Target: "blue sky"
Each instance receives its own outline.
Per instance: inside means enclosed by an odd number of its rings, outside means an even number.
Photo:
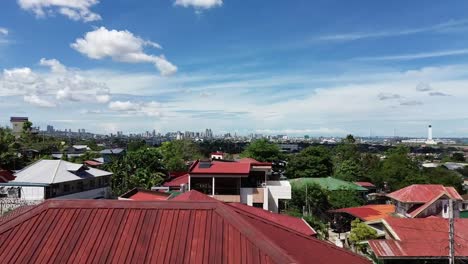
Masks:
[[[435,136],[466,136],[468,132],[468,21],[466,1],[451,1],[451,5],[438,1],[275,1],[189,0],[142,1],[122,0],[7,0],[0,3],[0,125],[7,125],[11,115],[29,116],[34,124],[44,127],[49,124],[61,129],[85,129],[106,134],[120,130],[126,132],[191,130],[200,131],[211,127],[216,134],[224,132],[305,135],[343,135],[349,133],[360,135],[394,135],[423,136],[429,123],[433,124]]]

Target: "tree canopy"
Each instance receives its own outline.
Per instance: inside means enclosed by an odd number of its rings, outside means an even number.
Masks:
[[[290,157],[287,164],[285,173],[288,178],[317,177],[327,177],[332,175],[333,169],[333,164],[331,155],[330,151],[326,148],[322,146],[312,146],[307,148],[306,148],[299,153],[291,156]]]
[[[275,144],[270,142],[266,139],[260,139],[251,142],[247,147],[241,154],[241,157],[246,157],[255,159],[262,162],[275,162],[281,160],[283,157],[279,147]]]
[[[186,171],[187,167],[186,162],[195,160],[201,158],[202,156],[197,145],[191,141],[187,140],[174,140],[176,141],[164,142],[162,145],[159,149],[160,149],[162,156],[162,161],[168,171]]]
[[[160,150],[156,148],[146,148],[129,152],[124,156],[114,160],[110,163],[105,165],[104,169],[113,172],[111,187],[114,195],[118,196],[136,187],[148,189],[163,182],[166,175],[166,170],[161,161],[162,157]]]

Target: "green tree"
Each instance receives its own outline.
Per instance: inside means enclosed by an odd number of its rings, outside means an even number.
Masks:
[[[441,184],[445,186],[451,186],[455,188],[459,193],[464,193],[463,184],[463,175],[460,175],[459,172],[449,170],[444,167],[438,167],[436,168],[425,168],[423,171],[424,178],[427,180],[427,183],[436,184]]]
[[[307,215],[313,215],[323,219],[327,217],[327,210],[329,209],[330,205],[328,201],[328,193],[317,184],[313,183],[305,183],[307,184],[300,185],[292,184],[292,198],[289,202],[288,205],[291,210],[295,210],[301,212],[303,212]]]
[[[306,148],[299,153],[291,156],[290,157],[287,164],[285,173],[288,178],[315,177],[327,177],[332,175],[333,167],[332,159],[329,150],[322,146],[312,146],[307,148]]]
[[[382,180],[387,182],[391,190],[396,190],[407,186],[411,183],[410,179],[421,179],[417,176],[421,174],[420,173],[419,168],[416,162],[409,157],[409,148],[402,146],[396,147],[398,148],[391,149],[386,152],[386,159],[383,161],[379,171],[378,172],[380,175]],[[408,180],[404,180],[408,178]]]
[[[246,157],[255,159],[262,162],[275,162],[281,160],[283,157],[279,147],[275,144],[271,143],[266,139],[260,139],[254,141],[250,143],[246,149],[241,153],[241,157]]]
[[[162,157],[160,150],[156,148],[147,148],[131,152],[127,152],[125,156],[114,160],[110,163],[105,165],[104,169],[113,172],[114,174],[112,178],[111,187],[114,195],[118,196],[136,187],[148,189],[163,182],[166,175],[166,170],[161,161]]]
[[[199,149],[197,145],[191,141],[187,140],[174,140],[176,141],[164,142],[160,148],[159,148],[162,154],[163,159],[163,163],[168,171],[187,171],[187,162],[195,160],[201,158],[202,156]]]
[[[361,165],[359,161],[357,160],[350,159],[342,162],[338,166],[335,171],[334,176],[336,178],[347,181],[353,182],[361,180],[363,177],[363,173]]]
[[[303,216],[301,212],[295,209],[291,210],[286,211],[286,215],[287,214],[294,217],[302,218],[315,230],[317,234],[317,238],[324,240],[328,239],[328,225],[322,221],[318,218],[312,215],[309,215]]]
[[[330,209],[338,209],[343,208],[360,206],[364,204],[364,200],[363,200],[358,192],[352,189],[342,188],[341,189],[332,191],[329,191],[328,198],[328,200],[330,205]]]
[[[366,251],[367,247],[367,244],[361,242],[377,238],[377,232],[366,224],[361,222],[359,219],[356,219],[351,222],[351,229],[350,233],[349,238],[350,243],[355,247],[358,252],[367,253]]]
[[[452,161],[457,162],[464,162],[466,161],[463,153],[457,152],[456,152],[452,154],[451,159]]]
[[[127,151],[135,151],[140,149],[146,147],[146,141],[142,139],[140,140],[131,140],[127,145]]]

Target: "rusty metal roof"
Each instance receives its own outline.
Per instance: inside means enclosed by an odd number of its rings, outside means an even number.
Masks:
[[[446,193],[450,198],[459,200],[463,200],[459,193],[452,187],[446,187],[442,185],[434,184],[414,184],[391,193],[386,196],[401,202],[410,203],[425,203],[431,201],[434,197],[438,196],[442,193]]]
[[[330,212],[335,213],[346,213],[358,218],[364,221],[373,221],[386,218],[390,216],[391,214],[395,212],[395,206],[386,204],[382,205],[376,204],[378,205],[366,205],[358,207],[343,208],[334,210],[330,210]]]
[[[293,231],[284,229],[254,217],[239,215],[230,207],[222,203],[209,201],[171,202],[165,201],[153,202],[104,200],[49,200],[0,224],[0,259],[5,263],[187,263],[371,263],[366,259],[330,244]]]
[[[427,258],[448,257],[449,239],[449,228],[447,219],[431,217],[432,218],[388,218],[384,220],[385,225],[391,238],[383,240],[372,240],[368,242],[378,258]],[[468,219],[455,219],[455,256],[460,257],[468,257]]]

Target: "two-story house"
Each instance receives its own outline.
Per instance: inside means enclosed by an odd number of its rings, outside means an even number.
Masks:
[[[454,187],[446,187],[442,185],[432,184],[414,184],[386,195],[388,196],[396,207],[396,213],[402,216],[410,218],[422,218],[430,216],[440,216],[444,218],[449,218],[449,212],[448,208],[450,199],[454,200],[454,216],[458,218],[463,199]]]
[[[234,162],[230,161],[210,160],[205,161],[199,160],[193,163],[188,172],[188,189],[198,191],[225,202],[240,202],[252,206],[275,212],[281,211],[283,204],[281,201],[291,199],[291,187],[288,181],[276,180],[270,179],[272,170],[272,164],[267,162],[259,162],[253,159],[243,159]]]

